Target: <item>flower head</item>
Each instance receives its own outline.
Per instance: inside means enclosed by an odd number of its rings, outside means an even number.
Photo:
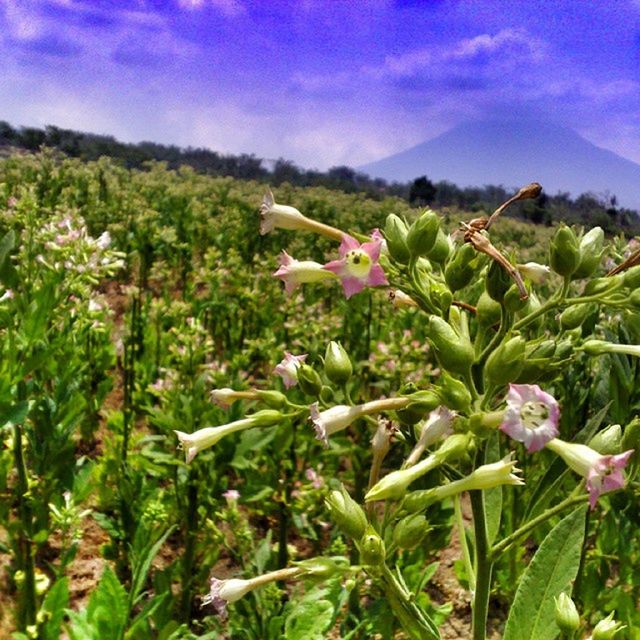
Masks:
[[[260,210],[261,223],[260,221],[260,234],[265,235],[275,228],[279,228],[292,230],[305,228],[305,216],[297,209],[291,206],[276,204],[272,191],[266,190]]]
[[[500,429],[515,440],[524,443],[528,452],[534,452],[542,449],[546,443],[558,434],[558,426],[560,411],[557,401],[549,394],[541,390],[538,385],[510,384],[507,399],[507,408]]]
[[[518,264],[517,267],[520,274],[531,281],[536,284],[542,284],[547,280],[551,273],[550,267],[534,262],[529,262],[524,264]]]
[[[341,278],[346,298],[348,298],[361,291],[368,286],[388,285],[386,277],[378,261],[382,246],[382,241],[379,235],[374,236],[371,241],[361,244],[354,238],[344,233],[339,249],[340,259],[324,264],[324,269],[334,273]]]
[[[320,440],[326,448],[329,446],[328,441],[329,436],[336,432],[346,429],[349,425],[363,414],[359,406],[353,407],[345,405],[336,405],[320,413],[317,401],[310,406],[310,417],[316,432],[316,439]]]
[[[586,485],[589,495],[590,509],[594,509],[600,495],[623,488],[626,483],[622,472],[634,451],[632,449],[616,455],[602,455],[587,445],[567,442],[554,438],[546,444],[546,447],[559,455],[571,469],[586,479]]]
[[[224,409],[227,409],[237,400],[243,399],[248,400],[255,400],[259,397],[257,391],[236,391],[230,388],[213,389],[210,394],[210,398],[213,403]]]
[[[222,494],[225,499],[230,506],[235,505],[240,497],[240,492],[234,489],[229,489]]]
[[[219,616],[224,620],[227,616],[226,606],[228,602],[235,602],[252,590],[253,586],[251,580],[235,579],[220,580],[212,576],[210,583],[210,591],[203,599],[203,605],[212,605]]]
[[[300,366],[307,358],[307,354],[296,356],[288,352],[285,352],[285,358],[274,368],[274,372],[278,375],[281,376],[286,389],[288,389],[296,385],[298,381],[297,371]]]
[[[611,612],[607,617],[599,621],[593,631],[592,640],[611,640],[616,636],[617,632],[627,627],[614,619],[614,612]]]
[[[286,251],[282,251],[280,258],[280,265],[278,269],[273,275],[282,279],[285,285],[285,292],[290,295],[298,286],[304,283],[318,282],[335,278],[335,274],[325,270],[321,264],[313,261],[299,261],[288,255]]]

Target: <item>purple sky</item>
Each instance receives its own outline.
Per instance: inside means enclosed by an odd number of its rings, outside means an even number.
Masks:
[[[0,0],[0,117],[16,125],[53,125],[113,135],[128,142],[144,140],[206,147],[225,152],[250,152],[266,158],[287,157],[306,167],[326,168],[334,164],[356,165],[375,160],[428,139],[465,120],[505,114],[541,118],[568,125],[594,143],[640,163],[640,0],[486,0],[290,0]]]

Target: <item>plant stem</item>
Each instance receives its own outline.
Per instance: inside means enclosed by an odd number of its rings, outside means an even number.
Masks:
[[[561,502],[526,523],[493,547],[490,554],[492,559],[494,559],[507,549],[520,538],[528,533],[541,523],[558,514],[567,508],[587,501],[588,496],[585,494],[577,496],[570,496]]]
[[[458,533],[463,554],[463,561],[468,577],[470,590],[475,592],[475,586],[476,582],[475,573],[471,560],[462,513],[460,500],[460,496],[456,495],[454,498],[454,504],[456,523],[458,529]]]
[[[475,540],[475,570],[476,582],[473,602],[472,623],[472,640],[486,640],[486,626],[493,564],[489,548],[486,525],[486,518],[483,491],[471,491],[470,495],[473,517]]]

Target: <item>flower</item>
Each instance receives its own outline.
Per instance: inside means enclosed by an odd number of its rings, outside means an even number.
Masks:
[[[15,295],[12,289],[6,289],[4,293],[0,297],[0,302],[13,299]]]
[[[341,278],[346,298],[348,298],[361,291],[367,286],[374,286],[387,285],[388,282],[382,268],[378,263],[382,245],[382,240],[377,236],[372,238],[372,241],[361,244],[354,238],[344,233],[339,249],[340,259],[327,263],[323,268],[336,274]]]
[[[580,626],[580,618],[578,612],[574,603],[570,596],[563,592],[556,598],[554,596],[555,608],[555,622],[562,632],[570,637]]]
[[[264,235],[276,228],[291,230],[301,230],[312,231],[331,238],[335,240],[342,240],[343,233],[339,230],[306,217],[297,209],[291,206],[276,204],[272,191],[266,190],[260,210],[261,223],[260,221],[260,234]]]
[[[507,408],[500,429],[516,441],[524,443],[528,452],[534,452],[540,450],[553,438],[558,434],[558,426],[560,411],[557,401],[549,394],[541,390],[538,385],[510,384],[507,396]]]
[[[541,284],[546,281],[551,273],[550,267],[534,262],[530,262],[523,264],[518,264],[517,268],[521,275],[537,284]]]
[[[222,494],[226,500],[229,506],[235,505],[240,497],[240,492],[234,489],[229,489]]]
[[[335,278],[335,274],[325,270],[321,264],[314,261],[299,261],[288,255],[286,251],[282,251],[280,258],[280,265],[278,269],[273,275],[282,279],[285,285],[285,292],[290,295],[298,286],[304,283],[318,282]]]
[[[99,248],[105,250],[110,246],[111,242],[111,237],[109,232],[105,231],[97,238],[96,243]]]
[[[363,415],[360,406],[353,407],[345,405],[336,405],[320,413],[317,401],[310,406],[310,417],[313,423],[316,433],[316,439],[322,441],[325,447],[328,448],[328,440],[329,436],[336,432],[346,429],[350,424]]]
[[[591,509],[595,508],[596,502],[601,494],[623,488],[626,483],[622,472],[635,450],[631,449],[616,455],[603,455],[586,445],[567,442],[555,438],[546,443],[546,447],[559,455],[571,469],[586,479],[586,485],[589,495],[589,501]]]
[[[324,481],[322,477],[317,473],[315,469],[311,468],[307,468],[305,472],[305,477],[311,482],[313,489],[320,489],[324,485]]]
[[[282,420],[282,415],[280,412],[271,410],[262,410],[242,419],[223,425],[215,427],[207,427],[190,434],[178,430],[174,430],[185,453],[186,463],[190,463],[199,452],[214,445],[225,436],[238,431],[254,427],[265,427],[277,424]]]
[[[221,389],[215,389],[211,391],[210,396],[211,401],[222,408],[227,409],[237,400],[241,399],[250,400],[254,400],[258,399],[258,391],[238,391],[228,388],[223,388]]]
[[[405,467],[409,467],[415,464],[419,460],[426,448],[430,446],[438,440],[443,437],[451,434],[453,421],[457,414],[444,406],[441,406],[430,412],[419,433],[418,441],[404,464]]]
[[[592,640],[612,640],[618,632],[627,627],[614,619],[614,612],[611,612],[607,617],[599,621],[593,631]]]
[[[286,389],[288,389],[296,385],[298,380],[297,373],[298,369],[307,357],[307,354],[297,356],[285,351],[285,358],[274,368],[274,372],[278,375],[281,376]]]

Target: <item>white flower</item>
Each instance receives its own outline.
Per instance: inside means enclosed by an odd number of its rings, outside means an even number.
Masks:
[[[522,276],[523,276],[536,284],[541,284],[545,282],[551,274],[551,270],[549,266],[540,264],[535,262],[529,262],[524,264],[518,264],[517,267]]]

